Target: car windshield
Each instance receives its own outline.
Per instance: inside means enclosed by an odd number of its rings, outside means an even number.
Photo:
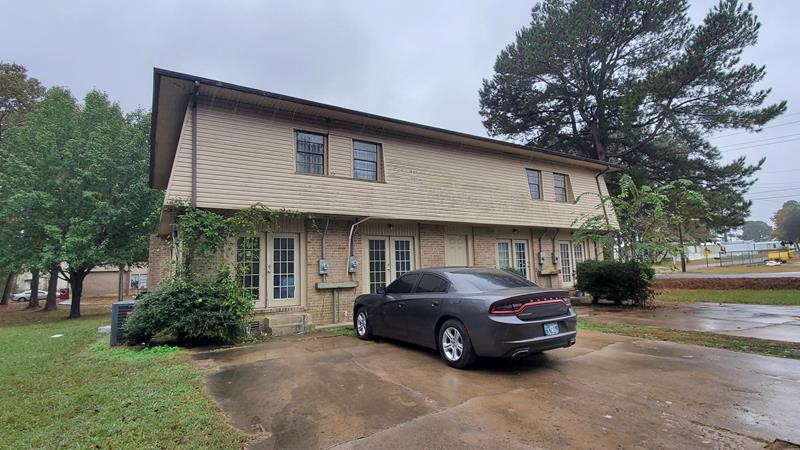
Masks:
[[[473,272],[451,272],[448,274],[454,286],[458,292],[480,292],[497,290],[511,288],[536,286],[534,283],[519,276],[497,270],[499,271]]]

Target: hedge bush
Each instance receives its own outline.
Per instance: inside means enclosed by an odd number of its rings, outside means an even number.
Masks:
[[[647,265],[633,261],[627,262],[622,262],[611,260],[602,261],[586,261],[577,266],[577,279],[576,288],[592,294],[594,304],[601,298],[611,300],[620,305],[623,301],[631,300],[634,304],[641,304],[653,297],[652,284],[655,273],[653,269]]]
[[[243,337],[246,324],[253,311],[253,303],[227,271],[222,271],[215,280],[207,281],[193,280],[179,276],[173,279],[163,281],[156,291],[147,294],[135,305],[133,313],[126,322],[125,329],[129,341],[134,343],[149,342],[154,338],[169,340],[181,345],[214,345],[235,343]]]

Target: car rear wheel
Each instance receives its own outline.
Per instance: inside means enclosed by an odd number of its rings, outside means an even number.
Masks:
[[[365,340],[369,340],[373,337],[371,328],[366,310],[363,307],[358,309],[356,316],[354,320],[354,327],[359,338]]]
[[[16,300],[19,302],[27,302],[28,300],[28,299],[24,297],[21,297]]]
[[[439,331],[439,350],[442,358],[449,366],[461,369],[465,368],[474,362],[476,356],[472,347],[470,338],[461,322],[452,319],[445,322],[441,327]]]

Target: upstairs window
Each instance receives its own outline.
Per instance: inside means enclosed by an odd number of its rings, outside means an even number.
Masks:
[[[537,200],[541,200],[541,172],[537,170],[527,169],[527,177],[531,198]]]
[[[353,140],[353,158],[354,178],[363,180],[378,181],[378,164],[380,152],[380,147],[378,144]]]
[[[325,174],[325,136],[321,134],[312,133],[301,131],[296,131],[296,170],[298,173]]]
[[[568,202],[569,184],[569,180],[568,176],[564,174],[554,173],[554,184],[555,200],[558,202]]]

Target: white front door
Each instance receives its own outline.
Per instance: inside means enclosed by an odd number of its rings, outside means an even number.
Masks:
[[[299,258],[299,235],[292,233],[285,233],[281,234],[268,234],[267,267],[267,307],[286,306],[300,306],[300,297],[299,274],[300,269]]]
[[[368,292],[376,292],[378,288],[384,287],[405,273],[414,269],[414,246],[412,237],[383,237],[367,236],[364,252],[364,260],[367,264],[364,273],[365,282]]]
[[[560,241],[559,244],[561,271],[561,277],[562,287],[572,287],[575,283],[573,270],[574,268],[574,259],[571,242],[567,241]]]

